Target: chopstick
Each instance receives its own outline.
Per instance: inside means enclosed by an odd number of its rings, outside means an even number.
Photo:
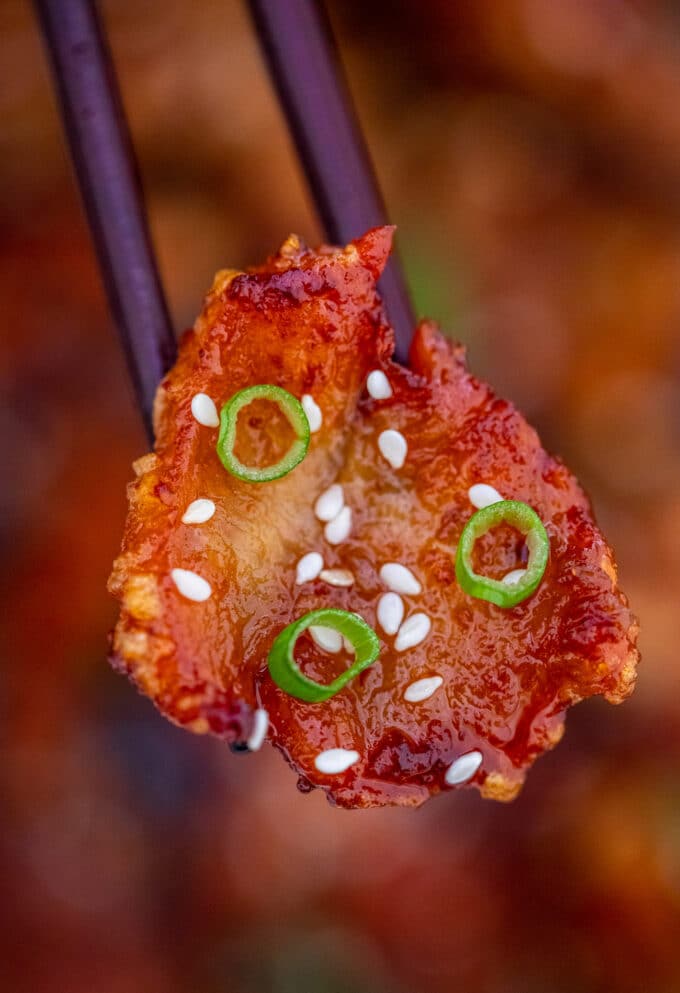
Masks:
[[[261,45],[300,157],[319,214],[329,241],[343,245],[369,228],[387,223],[385,209],[368,152],[357,121],[326,13],[320,0],[248,0]],[[388,317],[395,330],[397,360],[406,363],[415,321],[399,258],[393,253],[379,286]]]
[[[93,0],[34,0],[53,72],[73,163],[109,302],[123,345],[147,435],[153,443],[152,410],[156,387],[176,356],[176,344],[150,238],[135,156],[104,31]],[[254,21],[329,242],[344,244],[371,227],[387,223],[385,211],[368,153],[355,116],[324,8],[311,0],[249,0]],[[380,281],[380,292],[396,336],[396,357],[405,363],[415,321],[399,260],[393,255]]]
[[[90,0],[34,0],[56,83],[73,163],[111,308],[123,345],[148,438],[152,441],[152,405],[158,383],[175,359],[176,343],[150,240],[136,162],[111,59],[96,8]]]

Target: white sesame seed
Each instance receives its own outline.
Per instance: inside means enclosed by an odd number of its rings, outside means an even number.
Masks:
[[[336,483],[332,485],[319,496],[316,501],[314,507],[315,516],[321,521],[326,522],[330,521],[338,515],[344,506],[344,494],[342,485]]]
[[[448,785],[456,785],[467,781],[476,773],[483,761],[483,756],[480,751],[474,750],[463,755],[456,759],[449,767],[445,775],[445,780]]]
[[[503,500],[503,498],[493,486],[481,483],[471,486],[468,491],[468,496],[470,501],[476,508],[481,509]]]
[[[352,518],[351,507],[344,506],[340,511],[333,519],[326,524],[324,531],[325,538],[331,544],[336,545],[341,543],[348,537],[351,530]]]
[[[308,420],[310,432],[314,433],[318,431],[322,425],[323,418],[321,409],[315,401],[312,396],[308,394],[304,394],[301,399],[301,403]]]
[[[320,574],[320,579],[330,585],[338,587],[351,587],[354,583],[354,574],[348,570],[342,569],[323,569]]]
[[[394,592],[409,595],[416,595],[422,593],[422,588],[420,583],[411,570],[399,563],[390,562],[383,565],[380,570],[380,577],[387,587]]]
[[[327,775],[333,775],[343,773],[359,760],[360,757],[357,751],[340,748],[333,748],[322,752],[317,755],[315,759],[315,765],[318,771]]]
[[[393,393],[389,380],[382,370],[377,369],[370,372],[367,378],[367,389],[371,397],[375,399],[387,399],[391,397]]]
[[[219,419],[214,401],[207,395],[203,393],[199,393],[193,396],[191,403],[191,410],[193,415],[197,422],[206,427],[219,427]]]
[[[308,630],[312,639],[318,647],[329,653],[336,654],[342,649],[342,636],[340,632],[332,628],[321,626],[310,626]]]
[[[265,709],[257,708],[254,713],[253,727],[250,735],[246,742],[249,750],[253,752],[257,751],[261,748],[266,736],[269,724],[269,717],[268,713]]]
[[[310,552],[305,555],[298,561],[296,569],[296,584],[300,585],[306,582],[316,579],[323,568],[323,557],[317,552]]]
[[[171,577],[180,594],[187,599],[197,602],[202,602],[208,599],[211,595],[212,589],[209,583],[200,576],[191,571],[178,568],[171,570]]]
[[[388,429],[380,433],[378,440],[378,446],[382,455],[391,466],[395,469],[400,469],[404,464],[408,450],[408,446],[405,438],[398,430]]]
[[[404,693],[404,699],[409,702],[419,703],[425,700],[432,696],[443,683],[443,678],[439,676],[425,678],[415,681],[407,687]]]
[[[518,568],[508,573],[502,578],[502,582],[509,585],[513,585],[519,582],[526,574],[527,570],[523,568]]]
[[[378,601],[377,612],[377,618],[378,622],[387,635],[393,635],[397,633],[403,619],[404,611],[404,605],[400,596],[394,592],[389,592],[381,596]]]
[[[429,617],[424,613],[416,613],[407,619],[401,626],[398,632],[395,642],[395,649],[400,652],[414,647],[422,642],[428,636],[431,626],[431,622]]]
[[[193,501],[186,509],[182,518],[182,523],[187,524],[201,524],[206,522],[211,519],[215,512],[215,503],[211,500],[202,498]]]

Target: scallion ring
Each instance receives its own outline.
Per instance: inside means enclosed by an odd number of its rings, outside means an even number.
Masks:
[[[307,702],[322,702],[337,694],[354,678],[373,663],[379,655],[380,642],[375,632],[358,614],[335,608],[324,608],[309,612],[290,624],[276,637],[268,656],[268,666],[271,677],[278,686],[292,696]],[[328,627],[340,632],[355,648],[355,663],[329,684],[319,684],[302,673],[294,657],[295,643],[304,630],[315,625]]]
[[[505,500],[490,505],[474,513],[463,530],[458,546],[456,558],[456,577],[462,588],[471,596],[488,601],[500,607],[511,608],[522,602],[535,592],[544,574],[549,556],[549,539],[543,523],[531,507],[521,501]],[[472,556],[475,542],[490,530],[504,523],[515,528],[525,536],[529,554],[527,566],[523,576],[516,583],[507,583],[482,576],[475,572],[472,565]]]
[[[217,445],[217,453],[226,470],[238,478],[250,482],[267,482],[283,477],[298,465],[306,455],[309,446],[310,436],[309,422],[301,403],[291,393],[280,387],[270,384],[259,384],[244,389],[236,393],[222,408],[220,414],[220,427]],[[242,409],[257,399],[269,400],[277,404],[290,423],[296,435],[295,440],[282,459],[275,464],[263,467],[254,467],[243,464],[234,453],[238,416]]]

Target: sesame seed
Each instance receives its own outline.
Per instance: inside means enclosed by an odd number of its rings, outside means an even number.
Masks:
[[[508,573],[502,578],[502,582],[509,585],[517,584],[526,574],[527,570],[523,568],[518,568]]]
[[[320,574],[320,579],[330,585],[338,587],[351,587],[354,583],[354,574],[348,570],[342,569],[323,569]]]
[[[326,524],[324,531],[325,538],[331,544],[335,545],[339,544],[348,537],[351,529],[352,517],[351,507],[344,506],[339,514]]]
[[[389,592],[381,596],[378,601],[377,612],[377,618],[378,622],[387,635],[393,635],[397,633],[403,619],[404,611],[404,605],[400,596],[394,592]]]
[[[179,568],[176,568],[171,570],[171,577],[180,594],[187,599],[197,602],[202,602],[208,599],[212,593],[212,589],[209,583],[200,576],[191,571]]]
[[[311,395],[305,393],[301,399],[301,403],[308,420],[310,432],[315,433],[321,428],[323,419],[322,412],[320,408]]]
[[[323,568],[323,557],[317,552],[310,552],[305,555],[298,561],[296,569],[296,584],[300,585],[306,582],[316,579]]]
[[[481,509],[503,500],[503,498],[493,486],[481,483],[471,486],[468,491],[468,496],[471,502],[476,508]]]
[[[422,593],[422,588],[420,583],[411,570],[399,563],[390,562],[383,565],[380,570],[380,577],[387,587],[394,592],[409,595],[416,595]]]
[[[206,522],[211,519],[215,512],[215,503],[211,500],[202,498],[193,501],[186,509],[182,518],[182,523],[187,524],[201,524]]]
[[[318,647],[329,653],[336,654],[342,649],[342,636],[340,632],[332,628],[321,626],[310,626],[308,630],[312,639]]]
[[[193,396],[191,403],[191,410],[193,415],[197,422],[206,427],[219,427],[219,419],[214,401],[207,395],[203,393],[199,393]]]
[[[425,678],[415,681],[408,686],[404,693],[404,699],[409,702],[417,703],[425,700],[432,696],[443,683],[443,678],[439,676]]]
[[[261,748],[266,736],[269,724],[269,717],[268,713],[265,709],[257,708],[254,713],[253,728],[247,742],[248,749],[253,752],[257,751]]]
[[[400,652],[412,648],[424,641],[429,633],[431,626],[430,618],[424,613],[416,613],[407,619],[401,626],[398,632],[395,642],[395,649]]]
[[[391,466],[395,469],[400,469],[403,465],[405,461],[408,449],[407,443],[404,437],[399,431],[391,429],[387,429],[380,434],[378,440],[378,446],[382,455]]]
[[[483,756],[480,751],[476,750],[467,753],[456,759],[449,767],[445,775],[445,780],[448,785],[456,785],[467,781],[476,773],[483,761]]]
[[[370,372],[367,378],[367,389],[371,397],[375,399],[387,399],[391,397],[393,393],[389,380],[382,370],[377,369]]]
[[[333,775],[343,773],[359,760],[360,757],[357,751],[340,748],[333,748],[322,752],[317,755],[315,759],[315,765],[318,771],[327,775]]]
[[[314,507],[314,511],[317,518],[323,522],[329,522],[339,514],[344,505],[344,494],[342,485],[336,483],[332,485],[317,498]]]

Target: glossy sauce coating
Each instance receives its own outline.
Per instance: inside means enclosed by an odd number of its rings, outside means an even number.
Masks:
[[[392,338],[374,288],[389,251],[391,229],[376,229],[343,250],[308,251],[292,236],[266,265],[247,274],[219,272],[198,324],[182,340],[178,363],[159,388],[156,409],[157,453],[139,460],[121,554],[109,586],[121,602],[121,616],[114,635],[113,659],[169,718],[197,732],[211,731],[234,743],[248,739],[258,706],[270,714],[269,736],[299,773],[301,789],[321,785],[339,805],[418,804],[447,786],[445,772],[462,755],[479,750],[483,759],[470,780],[485,796],[510,800],[521,786],[527,766],[561,737],[566,706],[596,693],[618,703],[633,689],[637,626],[617,585],[613,557],[572,474],[541,449],[537,436],[515,409],[466,372],[462,349],[449,346],[433,324],[423,323],[416,332],[408,370],[391,362]],[[299,397],[312,395],[324,418],[304,461],[285,478],[264,484],[245,483],[226,473],[215,452],[216,429],[199,425],[190,412],[193,394],[206,393],[219,407],[237,391],[254,383],[275,383]],[[537,510],[551,538],[550,560],[536,595],[509,611],[470,597],[456,584],[454,563],[457,539],[474,509],[467,492],[474,483],[492,484],[504,498],[522,500]],[[293,699],[271,682],[266,655],[279,630],[305,612],[327,605],[358,612],[381,636],[381,654],[374,665],[328,702],[312,704]],[[400,653],[375,620],[378,600],[387,589],[378,572],[386,562],[399,562],[415,573],[423,592],[404,596],[405,620],[417,613],[427,614],[432,626],[422,642]],[[527,552],[510,528],[479,541],[474,565],[494,575],[522,566]],[[340,483],[353,518],[347,540],[331,545],[313,509],[317,497],[333,483]],[[341,589],[318,578],[296,586],[296,562],[310,550],[322,554],[325,568],[349,570],[355,583]],[[306,674],[327,681],[349,657],[324,655],[305,635],[298,656]],[[175,567],[193,571],[211,584],[212,594],[204,603],[185,599],[171,579]],[[338,748],[359,753],[359,759],[341,774],[320,774],[314,761],[320,752]],[[384,430],[398,430],[408,443],[405,464],[395,470],[380,452],[378,438]],[[186,507],[198,497],[215,501],[215,515],[198,527],[180,522]],[[406,702],[404,692],[413,681],[440,675],[444,684],[423,702]],[[392,397],[374,400],[365,389],[368,372],[382,368],[392,388]],[[271,451],[271,429],[263,439],[263,453]],[[247,441],[256,457],[256,434]]]

